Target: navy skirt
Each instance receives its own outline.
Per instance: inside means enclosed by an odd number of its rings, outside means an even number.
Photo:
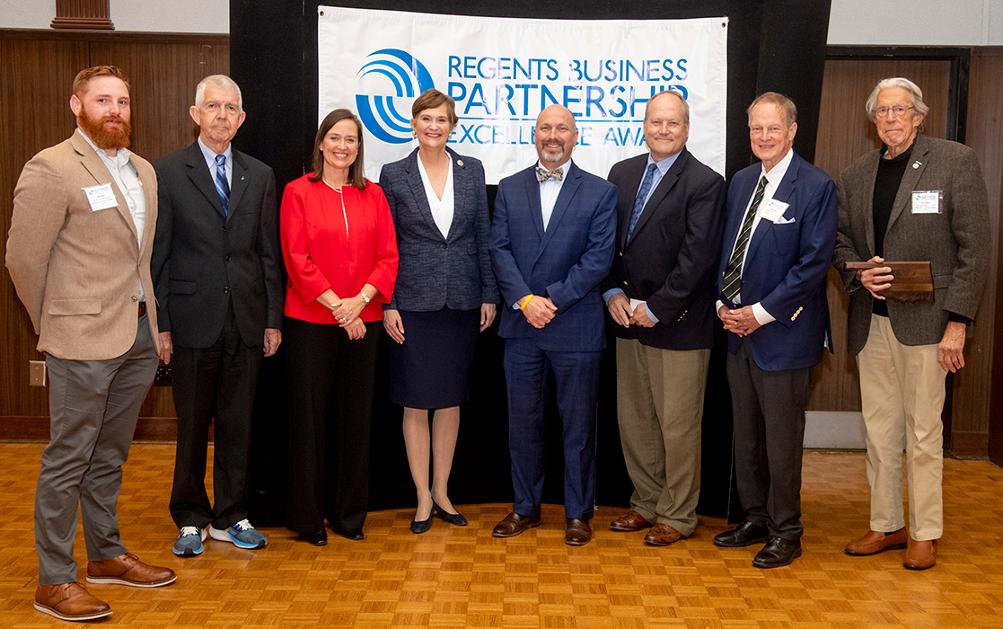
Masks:
[[[473,377],[474,355],[480,320],[480,310],[455,310],[444,308],[435,312],[423,312],[399,311],[403,323],[405,342],[401,345],[389,339],[390,396],[394,403],[411,408],[430,409],[445,408],[459,405],[468,400]]]

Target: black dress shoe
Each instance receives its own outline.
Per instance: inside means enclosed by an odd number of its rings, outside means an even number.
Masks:
[[[753,561],[755,567],[767,569],[789,565],[798,557],[802,555],[802,549],[799,541],[787,540],[777,536],[772,536],[767,543],[757,554]]]
[[[410,523],[410,529],[413,534],[420,534],[426,532],[432,527],[432,519],[436,512],[435,506],[432,507],[428,517],[423,520],[417,520],[413,517]]]
[[[716,535],[713,540],[714,545],[720,547],[743,547],[759,543],[764,543],[770,539],[769,532],[766,527],[746,521],[737,527],[720,533]]]
[[[365,539],[362,529],[346,528],[332,524],[329,525],[332,531],[338,535],[350,540],[357,541]]]
[[[437,517],[450,524],[456,526],[468,526],[468,521],[461,513],[450,513],[441,508],[433,499],[433,509],[430,517],[433,516]]]
[[[296,540],[306,542],[315,546],[323,546],[327,545],[328,539],[327,532],[323,529],[311,532],[302,532],[296,535]]]

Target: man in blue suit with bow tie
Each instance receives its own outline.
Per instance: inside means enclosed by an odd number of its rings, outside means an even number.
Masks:
[[[795,104],[783,95],[768,91],[753,101],[748,110],[751,150],[761,161],[738,172],[731,180],[727,198],[726,223],[718,279],[718,315],[729,334],[727,372],[732,396],[734,424],[734,460],[738,494],[748,519],[736,528],[719,534],[713,539],[716,546],[737,547],[767,542],[752,561],[757,568],[772,568],[787,565],[801,555],[800,491],[804,427],[811,368],[820,361],[822,348],[830,345],[826,277],[834,248],[837,222],[835,184],[826,174],[797,155],[792,148],[797,129]]]
[[[492,262],[503,298],[499,335],[506,339],[504,365],[508,391],[510,448],[515,499],[513,509],[493,530],[494,537],[512,537],[539,524],[543,482],[543,447],[545,388],[548,372],[554,373],[558,407],[563,425],[566,544],[580,546],[590,542],[595,480],[595,425],[600,355],[605,345],[603,311],[599,285],[610,269],[614,250],[616,189],[612,184],[575,166],[570,157],[579,136],[572,112],[556,104],[541,111],[534,131],[539,163],[500,181],[491,233]]]

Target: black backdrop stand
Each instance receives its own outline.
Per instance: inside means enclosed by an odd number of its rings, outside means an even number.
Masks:
[[[230,0],[231,74],[241,87],[248,118],[236,140],[238,147],[273,166],[280,188],[305,171],[317,122],[317,5],[506,17],[598,19],[671,19],[729,16],[726,168],[728,177],[751,162],[745,109],[757,93],[773,89],[791,97],[799,107],[799,130],[794,147],[805,159],[813,160],[830,8],[830,0],[762,0],[580,1],[546,4],[533,0],[510,0],[504,7],[495,0],[383,0],[356,2],[341,0]],[[462,409],[460,432],[450,484],[450,495],[455,504],[512,501],[502,346],[495,327],[482,334],[478,342],[474,396]],[[255,407],[251,479],[251,519],[260,526],[284,525],[287,454],[287,419],[282,349],[278,355],[264,361]],[[732,478],[730,396],[724,370],[724,332],[720,329],[711,360],[703,423],[702,492],[698,510],[703,515],[742,517]],[[401,434],[401,410],[387,400],[386,354],[382,350],[378,365],[371,444],[370,509],[411,507],[416,503]],[[616,417],[614,353],[609,348],[603,359],[598,417],[597,500],[600,505],[627,505],[632,488],[622,459]],[[562,504],[562,468],[559,421],[552,400],[548,407],[545,502]],[[489,200],[493,203],[495,187],[489,186]]]

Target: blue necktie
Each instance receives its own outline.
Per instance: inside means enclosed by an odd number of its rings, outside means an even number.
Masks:
[[[217,155],[215,158],[216,166],[215,187],[221,201],[224,211],[224,215],[227,216],[229,211],[230,189],[227,181],[225,169],[226,159],[226,155]]]
[[[654,176],[658,166],[652,162],[647,168],[635,201],[628,228],[627,239],[629,241],[643,210],[646,201],[654,180]]]

